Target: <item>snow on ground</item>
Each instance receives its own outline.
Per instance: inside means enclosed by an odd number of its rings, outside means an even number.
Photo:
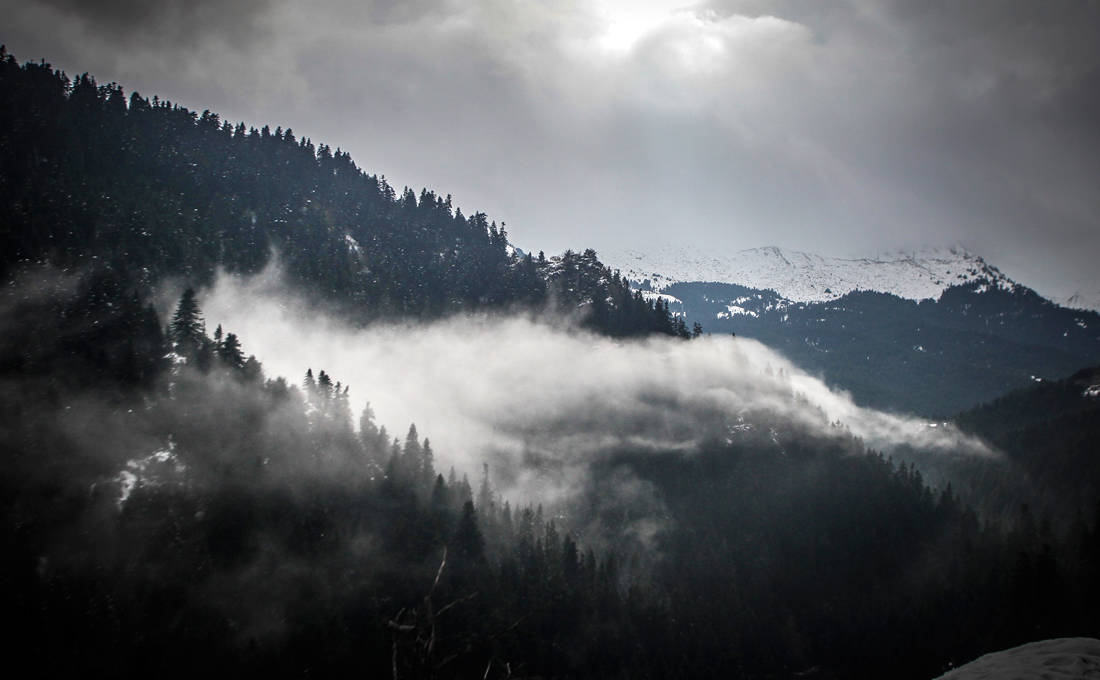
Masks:
[[[641,291],[643,298],[647,303],[651,303],[655,300],[668,302],[670,311],[673,316],[683,316],[683,301],[674,296],[666,294],[649,291]]]
[[[897,252],[870,258],[844,259],[770,247],[743,250],[726,256],[696,251],[683,246],[668,245],[645,251],[631,250],[606,250],[600,253],[601,259],[612,268],[617,268],[630,280],[640,282],[648,279],[656,291],[677,282],[694,281],[732,283],[760,289],[771,289],[794,302],[818,302],[831,300],[856,290],[871,290],[892,293],[900,297],[916,300],[939,297],[947,287],[982,279],[995,286],[1009,289],[1015,284],[1003,274],[980,258],[960,248],[933,248],[912,252]]]
[[[140,486],[159,486],[165,483],[167,479],[174,478],[177,482],[186,470],[186,465],[175,455],[175,443],[169,439],[167,447],[153,452],[145,457],[132,459],[127,462],[125,467],[111,480],[119,485],[119,495],[116,502],[119,511],[123,508],[134,490]],[[98,485],[93,484],[93,489]]]
[[[1089,638],[1062,638],[1029,643],[1013,648],[985,655],[938,678],[937,680],[1065,680],[1091,678],[1100,678],[1100,640]]]
[[[678,304],[682,304],[682,301],[678,298],[674,296],[666,294],[653,292],[654,291],[641,291],[643,298],[646,302],[651,302],[655,300],[665,300],[671,305]]]
[[[736,304],[728,304],[726,312],[719,312],[717,315],[718,318],[732,318],[733,316],[744,315],[755,317],[759,317],[759,313],[756,311],[747,309]],[[739,300],[743,300],[743,298],[739,298]]]

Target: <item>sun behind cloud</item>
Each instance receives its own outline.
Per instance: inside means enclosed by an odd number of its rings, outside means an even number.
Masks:
[[[647,0],[632,2],[628,0],[601,0],[595,12],[603,23],[604,29],[597,40],[600,46],[611,52],[628,52],[641,40],[678,16],[691,11],[691,6],[686,4],[681,0]]]

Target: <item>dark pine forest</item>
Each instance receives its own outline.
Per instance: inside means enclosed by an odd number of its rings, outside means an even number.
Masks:
[[[253,274],[277,257],[294,287],[332,303],[356,323],[432,318],[469,311],[547,314],[611,336],[693,335],[661,305],[648,304],[590,251],[550,257],[513,252],[504,229],[479,213],[468,216],[431,191],[397,191],[358,169],[347,154],[282,130],[245,128],[165,102],[4,55],[0,60],[0,468],[0,601],[10,623],[8,662],[42,676],[189,677],[212,671],[249,677],[535,678],[866,677],[929,678],[988,651],[1047,637],[1100,634],[1100,506],[1087,481],[1095,469],[1095,402],[1077,402],[1082,377],[1050,392],[1017,394],[960,417],[960,425],[1004,446],[1009,460],[973,464],[933,488],[917,466],[868,449],[859,439],[759,413],[742,437],[726,437],[733,418],[700,425],[691,454],[608,445],[573,500],[552,506],[503,494],[489,469],[458,471],[439,465],[427,431],[389,432],[319,360],[304,376],[274,377],[242,349],[249,339],[203,321],[201,290],[219,270]],[[168,278],[189,284],[166,324],[150,303]],[[643,494],[625,504],[607,491],[628,470]],[[1039,453],[1058,462],[1045,476]],[[1030,491],[1016,493],[1022,469]]]
[[[199,114],[174,103],[125,93],[119,84],[99,85],[87,73],[73,80],[44,63],[19,65],[11,55],[0,53],[0,270],[7,275],[21,264],[47,262],[59,268],[108,267],[127,274],[136,286],[149,287],[172,275],[198,285],[210,282],[219,266],[232,273],[257,273],[277,254],[289,278],[308,292],[340,305],[350,318],[365,321],[392,317],[430,318],[466,310],[584,306],[584,325],[616,337],[659,332],[687,336],[689,332],[661,306],[647,303],[589,250],[550,258],[510,252],[506,231],[481,212],[466,217],[450,200],[427,190],[396,192],[384,179],[361,172],[348,154],[285,130],[234,125],[207,110]]]

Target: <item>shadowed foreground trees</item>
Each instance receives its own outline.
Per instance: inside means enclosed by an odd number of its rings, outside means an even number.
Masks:
[[[10,649],[45,675],[190,676],[210,668],[248,675],[366,675],[382,677],[865,677],[873,675],[925,678],[983,652],[1046,636],[1097,634],[1099,539],[1091,512],[1069,528],[1050,524],[1024,510],[1010,527],[983,523],[950,491],[932,493],[915,468],[896,465],[844,436],[826,439],[779,421],[739,440],[705,440],[695,452],[610,449],[593,460],[574,497],[545,510],[524,497],[503,498],[484,469],[476,492],[462,473],[437,474],[431,447],[415,428],[395,442],[364,407],[358,433],[352,430],[346,387],[322,370],[310,371],[302,388],[263,375],[220,340],[202,335],[208,363],[141,321],[144,313],[125,285],[92,276],[61,298],[20,306],[22,318],[60,329],[54,343],[4,345],[5,389],[0,392],[3,577],[0,592],[8,617],[19,624]],[[73,314],[99,299],[96,354],[69,354]],[[651,494],[653,511],[622,506],[595,495],[626,472]],[[134,365],[153,367],[140,379],[132,378]]]

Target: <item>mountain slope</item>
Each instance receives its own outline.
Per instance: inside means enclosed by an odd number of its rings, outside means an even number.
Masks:
[[[1010,279],[981,258],[960,249],[928,250],[906,256],[847,260],[768,248],[743,251],[728,259],[698,259],[685,250],[667,249],[629,259],[625,277],[650,298],[667,297],[671,311],[715,333],[733,333],[758,339],[779,350],[806,369],[820,373],[833,385],[850,391],[860,404],[941,418],[1043,379],[1061,378],[1083,366],[1100,362],[1100,313],[1062,308]],[[624,258],[613,254],[607,260],[621,264]]]
[[[566,412],[544,407],[535,419],[509,408],[498,423],[524,432],[523,475],[568,478],[569,491],[551,494],[545,512],[506,469],[499,492],[487,466],[476,496],[468,480],[436,475],[437,454],[411,425],[403,445],[375,424],[369,405],[352,431],[347,393],[323,369],[296,387],[242,365],[226,337],[201,331],[201,309],[181,303],[170,330],[178,361],[160,365],[150,385],[107,394],[103,387],[132,384],[126,361],[107,365],[93,353],[31,363],[38,375],[26,371],[25,348],[51,338],[49,321],[60,317],[76,326],[54,340],[63,353],[89,314],[114,332],[87,338],[88,349],[127,348],[132,310],[121,309],[118,287],[99,283],[73,295],[45,295],[35,304],[6,286],[0,296],[24,301],[0,307],[0,321],[37,319],[37,331],[0,346],[0,377],[18,389],[0,389],[0,541],[10,558],[0,564],[0,593],[18,627],[12,644],[52,677],[94,668],[114,677],[189,677],[213,663],[246,677],[384,675],[449,678],[510,678],[518,667],[529,677],[868,677],[894,664],[897,678],[926,679],[950,663],[1028,636],[1061,634],[1060,624],[1091,621],[1095,598],[1034,607],[1054,587],[1028,572],[1006,579],[1001,566],[1034,547],[981,525],[950,493],[933,494],[917,471],[873,453],[776,378],[756,383],[770,392],[757,409],[699,408],[705,401],[662,397],[660,381],[680,382],[658,362],[632,364],[642,381],[638,400],[619,384],[602,382]],[[163,358],[166,339],[154,322],[133,353]],[[435,653],[423,652],[436,604],[441,633]],[[74,372],[94,377],[86,391],[71,383]],[[630,343],[694,349],[703,343]]]
[[[1100,314],[1068,310],[1046,301],[1025,287],[1015,286],[1010,290],[990,286],[984,280],[947,289],[939,299],[917,302],[878,292],[853,292],[828,303],[794,303],[773,293],[727,284],[678,282],[663,291],[679,299],[688,322],[699,321],[711,332],[733,333],[759,339],[809,370],[819,372],[832,384],[851,391],[859,403],[939,417],[971,407],[1042,378],[1058,378],[1100,360]]]
[[[1100,459],[1096,454],[1096,444],[1100,439],[1100,366],[1079,370],[1068,378],[1038,384],[1006,395],[956,416],[955,421],[959,428],[985,438],[1006,454],[1033,490],[1035,502],[1042,508],[1067,520],[1078,510],[1088,512],[1100,502]]]
[[[510,252],[505,231],[479,212],[467,217],[450,200],[427,190],[398,192],[382,178],[362,172],[347,153],[300,138],[289,130],[236,126],[208,111],[199,114],[169,102],[125,93],[117,84],[100,86],[86,74],[72,81],[45,63],[21,65],[0,50],[0,277],[35,261],[67,269],[98,265],[131,272],[148,289],[171,277],[197,286],[209,282],[219,267],[235,273],[256,273],[277,254],[289,281],[358,322],[397,317],[431,318],[473,309],[544,309],[548,299],[569,311],[601,306],[580,320],[592,329],[621,336],[676,331],[666,311],[648,303],[597,261],[573,269],[573,281],[557,286],[553,263]]]

